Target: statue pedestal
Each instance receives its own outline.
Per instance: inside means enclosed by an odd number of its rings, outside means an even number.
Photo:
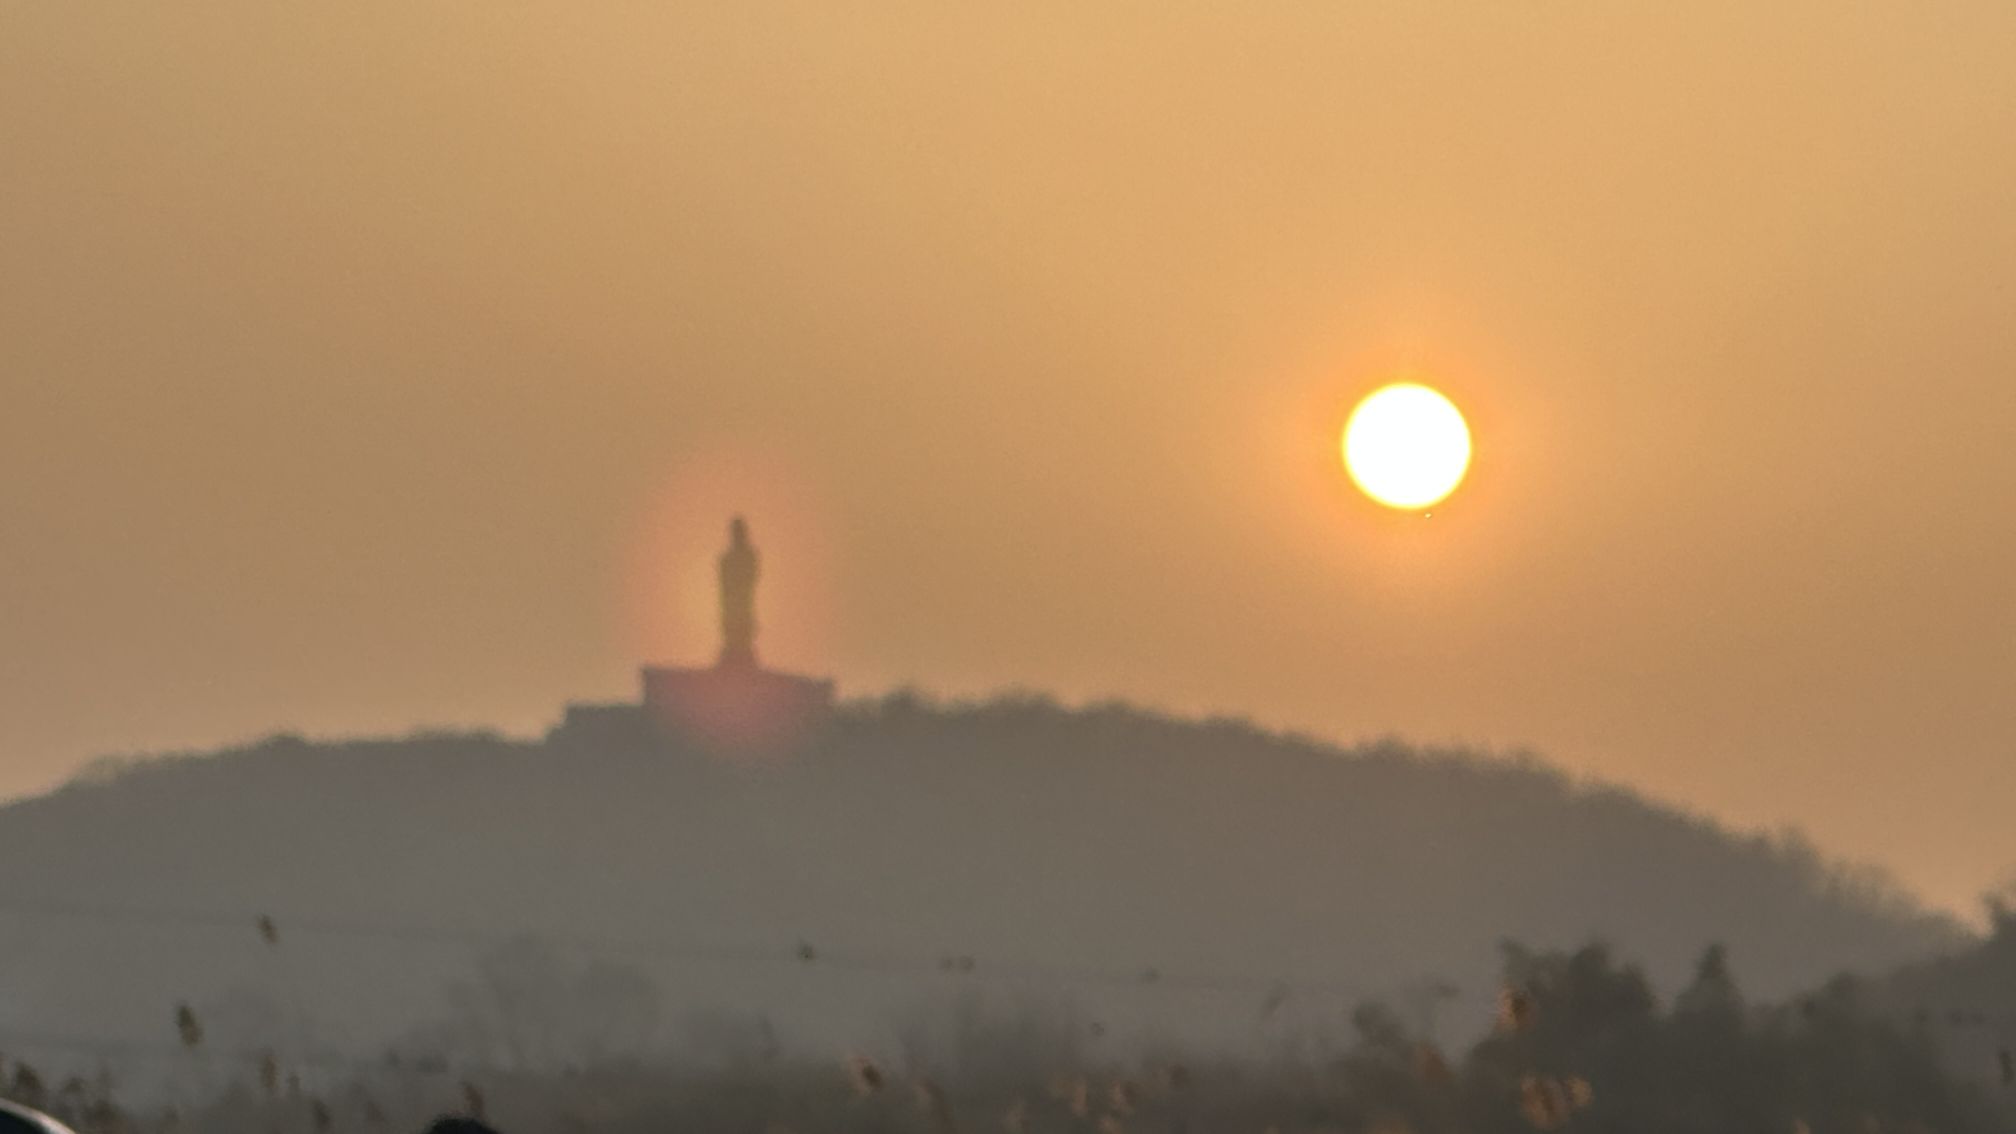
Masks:
[[[641,670],[644,709],[651,722],[662,731],[721,751],[770,751],[787,748],[815,733],[832,711],[834,682],[774,672],[750,665],[724,664],[709,668],[646,667]]]

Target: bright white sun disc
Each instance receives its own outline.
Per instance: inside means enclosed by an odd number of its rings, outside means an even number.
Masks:
[[[1422,510],[1446,498],[1463,480],[1471,459],[1471,437],[1466,421],[1455,405],[1439,391],[1416,383],[1398,383],[1379,388],[1358,404],[1347,421],[1342,440],[1343,460],[1352,479],[1369,497],[1391,508],[1406,510]]]

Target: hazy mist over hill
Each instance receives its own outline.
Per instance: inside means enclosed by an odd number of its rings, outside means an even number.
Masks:
[[[97,752],[202,747],[281,725],[324,735],[381,735],[432,722],[536,730],[561,697],[628,689],[636,661],[705,654],[714,635],[705,572],[727,515],[748,512],[767,558],[764,658],[873,689],[915,683],[968,696],[1012,684],[1275,721],[1318,734],[1530,742],[1563,766],[1750,827],[1798,826],[1957,912],[2016,862],[2002,801],[2016,795],[2016,529],[1998,519],[2016,497],[2016,209],[2016,13],[2011,3],[1369,4],[464,4],[0,4],[0,461],[0,796],[45,790]],[[1367,501],[1339,466],[1339,430],[1363,393],[1411,375],[1449,394],[1477,430],[1476,475],[1426,524]]]
[[[1229,721],[1180,721],[1114,705],[1067,710],[1036,696],[948,706],[902,695],[848,706],[822,738],[784,760],[738,765],[622,728],[556,732],[541,741],[461,734],[319,743],[284,737],[229,751],[102,767],[56,793],[0,809],[0,932],[11,978],[0,1036],[167,1038],[176,1004],[195,1004],[225,1044],[310,1043],[367,1052],[438,1029],[486,963],[542,947],[553,964],[650,987],[612,1000],[644,1005],[623,1043],[656,1046],[711,1018],[823,1051],[877,1043],[904,1012],[979,988],[1004,1001],[1055,1007],[1114,1044],[1166,1041],[1253,1047],[1339,1028],[1358,1001],[1379,996],[1447,1033],[1474,1033],[1488,1018],[1500,939],[1567,948],[1597,937],[1644,960],[1655,982],[1673,987],[1707,943],[1725,942],[1756,993],[1782,995],[1846,969],[1877,971],[1963,941],[1962,931],[1875,881],[1830,867],[1798,840],[1743,837],[1619,790],[1580,785],[1536,763],[1388,743],[1343,750]]]
[[[2002,1134],[2016,1130],[2016,528],[2016,145],[2016,3],[1326,4],[342,3],[205,0],[199,4],[0,3],[0,1134],[47,1115],[46,1134]]]

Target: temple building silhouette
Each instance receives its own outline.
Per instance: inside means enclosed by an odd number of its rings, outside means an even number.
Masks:
[[[784,748],[816,732],[833,710],[834,681],[767,670],[758,662],[755,596],[761,560],[743,516],[735,516],[729,525],[729,544],[718,560],[721,643],[715,664],[707,667],[645,666],[640,670],[642,705],[568,705],[559,733],[636,734],[639,722],[658,736],[692,742],[713,750],[754,751]]]

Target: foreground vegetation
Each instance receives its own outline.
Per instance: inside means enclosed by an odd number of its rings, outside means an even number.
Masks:
[[[14,1100],[50,1109],[86,1134],[182,1130],[235,1134],[383,1129],[415,1132],[444,1110],[481,1114],[509,1134],[520,1131],[697,1132],[704,1134],[1206,1134],[1304,1134],[1574,1131],[1818,1134],[1965,1134],[1999,1129],[1997,1107],[1985,1090],[1944,1074],[1929,1036],[1876,1011],[1859,985],[1846,977],[1785,1004],[1746,1002],[1719,946],[1702,955],[1692,982],[1667,1004],[1658,1001],[1642,971],[1599,946],[1543,954],[1506,946],[1497,1026],[1459,1056],[1443,1052],[1380,1004],[1359,1007],[1343,1044],[1265,1060],[1196,1062],[1165,1056],[1118,1062],[1090,1059],[1068,1028],[968,1015],[954,1032],[887,1065],[858,1055],[815,1064],[737,1047],[706,1068],[623,1057],[566,1069],[450,1070],[449,1052],[434,1062],[388,1061],[304,1088],[296,1073],[269,1059],[198,1094],[178,1083],[182,1104],[126,1109],[109,1082],[75,1080],[52,1090],[31,1067],[15,1062],[3,1078]]]

